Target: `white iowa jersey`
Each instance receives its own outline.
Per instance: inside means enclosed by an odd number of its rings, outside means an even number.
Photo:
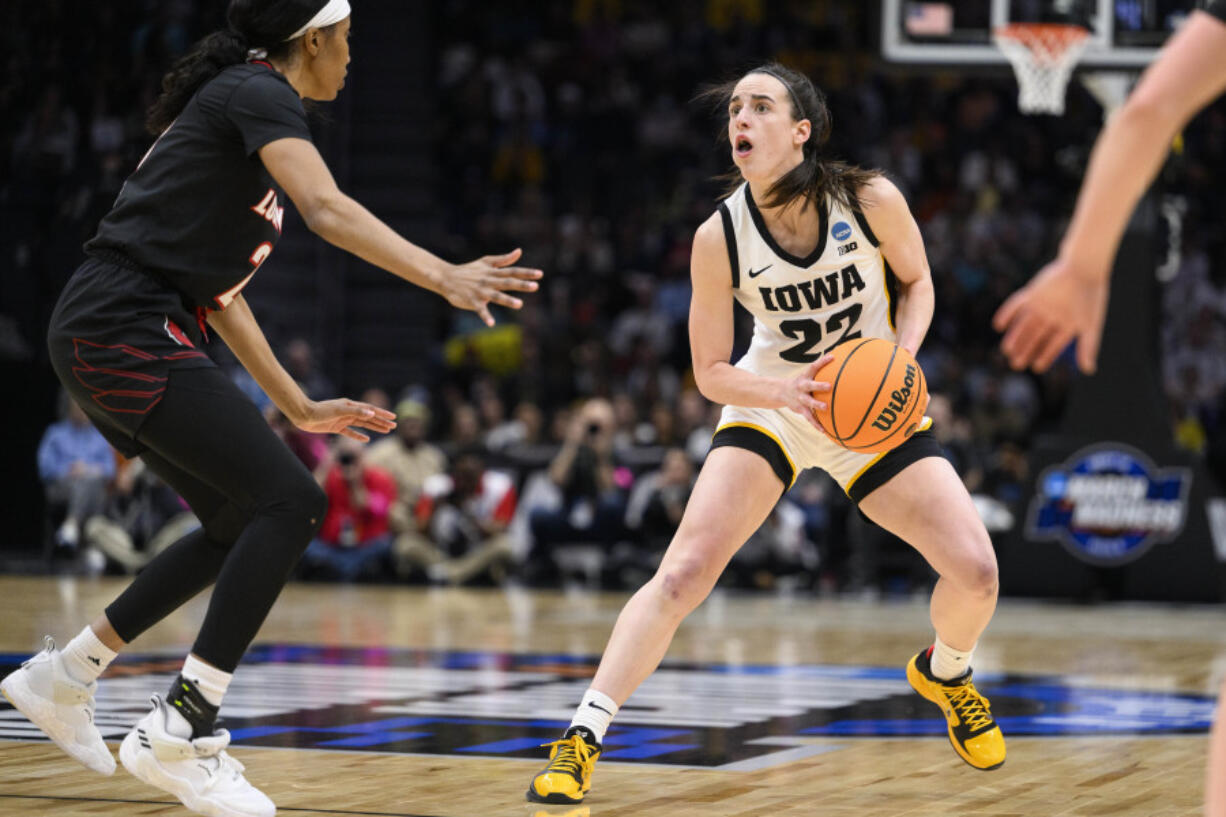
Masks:
[[[766,376],[795,376],[799,370],[844,340],[860,337],[878,337],[896,340],[891,304],[895,282],[878,247],[878,243],[862,214],[830,201],[820,215],[821,234],[813,252],[804,259],[784,251],[771,236],[746,184],[742,186],[719,206],[727,243],[735,299],[754,316],[754,331],[750,347],[735,366]]]

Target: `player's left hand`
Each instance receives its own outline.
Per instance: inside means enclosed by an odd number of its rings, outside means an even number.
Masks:
[[[1084,373],[1091,374],[1095,371],[1108,302],[1109,280],[1107,276],[1083,272],[1062,259],[1056,259],[1041,270],[1028,284],[1008,298],[993,317],[993,327],[1004,334],[1000,347],[1013,368],[1020,370],[1029,367],[1040,373],[1046,371],[1072,340],[1077,339],[1077,364]]]
[[[396,427],[395,414],[367,403],[341,398],[309,403],[303,417],[294,420],[295,426],[306,432],[339,434],[363,442],[369,442],[369,436],[355,429],[359,428],[386,434]]]
[[[522,255],[522,249],[516,249],[509,253],[497,256],[485,256],[469,263],[452,267],[443,280],[441,293],[453,306],[476,311],[486,326],[493,326],[495,322],[489,308],[490,303],[513,309],[520,309],[524,303],[520,298],[510,295],[505,291],[534,292],[539,288],[538,280],[544,275],[540,270],[512,266]]]

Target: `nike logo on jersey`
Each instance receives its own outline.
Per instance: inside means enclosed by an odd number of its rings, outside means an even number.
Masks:
[[[854,264],[814,280],[777,288],[759,287],[766,311],[777,311],[798,312],[804,310],[816,310],[836,303],[867,288],[863,279]]]
[[[610,711],[592,701],[588,702],[589,707],[595,708],[611,716],[612,714]]]
[[[755,271],[751,269],[747,273],[749,278],[755,278],[762,274],[773,266],[773,264],[764,267],[760,269]]]
[[[89,661],[93,663],[97,666],[100,666],[100,659],[93,656],[86,656]]]

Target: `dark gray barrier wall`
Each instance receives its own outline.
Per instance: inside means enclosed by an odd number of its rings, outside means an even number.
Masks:
[[[997,545],[1003,593],[1012,595],[1159,600],[1216,601],[1224,599],[1223,566],[1211,530],[1209,514],[1221,492],[1198,461],[1173,446],[1171,422],[1160,375],[1160,289],[1154,275],[1155,255],[1152,237],[1135,230],[1126,236],[1119,255],[1098,373],[1075,381],[1060,435],[1038,440],[1030,453],[1033,479],[1023,520]]]

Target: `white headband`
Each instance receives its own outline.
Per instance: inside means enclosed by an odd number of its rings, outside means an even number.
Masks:
[[[335,24],[350,16],[351,8],[348,0],[330,0],[308,23],[285,39],[286,42],[302,36],[311,28],[324,28]]]

